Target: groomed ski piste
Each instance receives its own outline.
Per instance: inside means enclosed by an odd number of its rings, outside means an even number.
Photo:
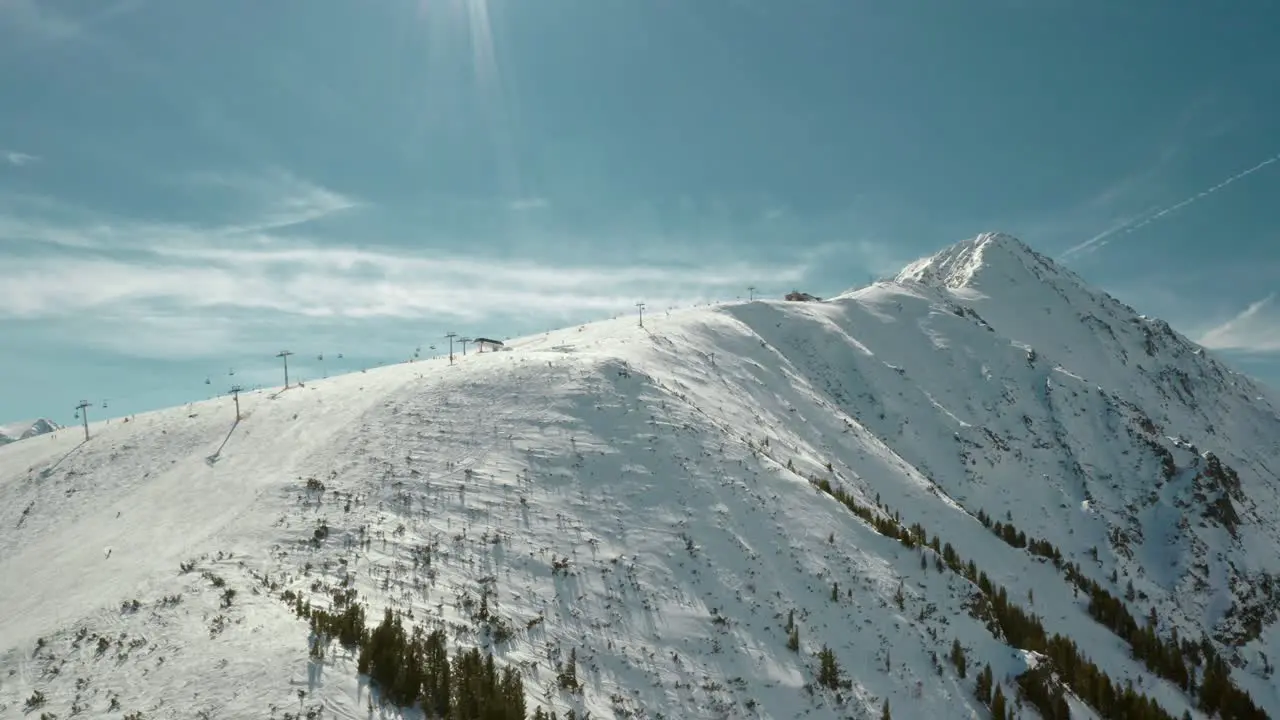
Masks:
[[[421,717],[381,703],[349,652],[333,644],[320,662],[308,658],[309,628],[282,597],[289,591],[322,607],[335,588],[353,587],[375,625],[389,606],[426,628],[447,627],[452,646],[481,647],[523,674],[527,707],[592,718],[878,718],[887,700],[896,717],[986,718],[972,685],[985,664],[1012,704],[1015,678],[1042,659],[1005,643],[978,610],[975,583],[942,566],[933,550],[892,540],[817,486],[821,480],[871,509],[942,538],[1047,628],[1070,638],[1116,683],[1129,682],[1175,716],[1203,717],[1183,691],[1143,667],[1126,643],[1087,614],[1088,600],[1051,564],[1003,541],[976,519],[980,510],[1054,545],[1117,596],[1131,582],[1141,595],[1127,604],[1136,618],[1158,607],[1161,622],[1187,636],[1235,637],[1233,680],[1274,717],[1280,696],[1266,666],[1280,656],[1274,611],[1246,641],[1233,624],[1258,596],[1257,578],[1280,571],[1277,483],[1266,468],[1280,467],[1280,423],[1269,390],[1226,369],[1162,324],[1147,321],[1005,236],[982,236],[908,268],[901,277],[818,303],[755,300],[606,321],[511,341],[509,350],[414,362],[240,395],[240,419],[230,397],[90,424],[90,441],[74,426],[0,447],[0,716],[168,717]],[[1240,474],[1235,527],[1204,518],[1199,479],[1209,450]],[[842,682],[836,690],[819,686],[816,652],[834,650]],[[572,649],[582,690],[567,692],[556,680]],[[1155,442],[1172,454],[1177,471],[1162,482]],[[1096,717],[1086,702],[1068,692],[1073,717]],[[968,659],[964,678],[948,657],[956,640]],[[788,648],[788,616],[798,628],[799,649]],[[1146,419],[1157,434],[1127,432]]]

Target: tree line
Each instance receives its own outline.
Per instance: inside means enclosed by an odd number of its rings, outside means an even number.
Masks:
[[[1019,699],[1034,707],[1048,720],[1066,719],[1070,717],[1063,685],[1069,687],[1102,717],[1111,720],[1178,720],[1153,699],[1130,686],[1117,683],[1086,656],[1070,637],[1047,633],[1040,619],[1011,600],[1005,588],[996,584],[970,560],[966,562],[949,542],[944,542],[936,535],[929,535],[919,522],[908,527],[894,514],[880,514],[823,478],[811,478],[810,482],[871,525],[881,534],[898,541],[908,548],[929,547],[934,551],[938,565],[964,577],[977,587],[984,602],[973,609],[976,614],[987,621],[989,629],[1011,646],[1039,653],[1047,657],[1049,662],[1020,674],[1015,680]],[[994,694],[975,693],[988,708],[994,703]]]
[[[1265,720],[1267,714],[1254,703],[1249,695],[1232,683],[1229,665],[1219,654],[1207,637],[1197,642],[1179,638],[1175,627],[1169,639],[1158,635],[1158,619],[1153,608],[1145,623],[1139,624],[1121,599],[1113,595],[1098,582],[1084,575],[1078,564],[1064,561],[1058,548],[1048,541],[1029,537],[1009,523],[994,522],[986,512],[980,510],[976,516],[991,532],[1013,547],[1025,549],[1032,554],[1049,560],[1077,588],[1089,596],[1088,611],[1091,617],[1129,645],[1134,658],[1142,662],[1148,670],[1176,685],[1196,701],[1198,708],[1207,713],[1244,720]],[[1197,681],[1197,667],[1201,675]]]

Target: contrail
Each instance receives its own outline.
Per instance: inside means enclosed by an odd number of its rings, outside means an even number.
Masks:
[[[1119,234],[1129,234],[1167,215],[1183,208],[1233,183],[1259,171],[1267,166],[1280,161],[1279,153],[1202,191],[1175,204],[1159,210],[1124,221],[1083,242],[1071,247],[1062,254],[1063,259],[1087,250],[1096,250],[1108,244],[1112,236]]]

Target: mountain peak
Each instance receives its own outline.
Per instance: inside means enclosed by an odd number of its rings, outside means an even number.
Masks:
[[[61,429],[61,426],[45,418],[41,418],[36,420],[11,423],[0,427],[0,445],[41,435]]]
[[[1042,281],[1050,276],[1069,273],[1013,235],[997,232],[988,232],[955,244],[935,254],[910,263],[895,277],[898,283],[918,283],[948,289],[991,287],[993,283],[1015,283],[1029,274]]]

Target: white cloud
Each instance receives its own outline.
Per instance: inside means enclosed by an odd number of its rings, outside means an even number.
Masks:
[[[904,249],[900,243],[864,237],[853,240],[837,240],[824,243],[810,249],[803,253],[806,265],[816,268],[836,264],[853,266],[877,278],[890,277],[894,276],[910,262],[917,259],[918,255]],[[852,286],[861,286],[863,278],[851,277],[844,280]]]
[[[16,167],[21,167],[35,163],[42,159],[37,156],[21,152],[9,150],[4,152],[0,155],[7,163]]]
[[[217,355],[251,337],[276,344],[281,332],[361,334],[376,325],[382,334],[388,325],[421,327],[425,323],[477,323],[498,317],[508,322],[556,324],[628,311],[638,299],[657,309],[731,298],[765,278],[780,286],[800,283],[822,260],[812,253],[788,265],[758,264],[714,258],[703,264],[662,260],[646,264],[570,264],[534,257],[485,257],[405,249],[371,249],[283,237],[273,231],[361,205],[357,201],[283,173],[263,178],[203,176],[199,182],[230,188],[254,200],[257,213],[244,221],[212,227],[102,217],[43,198],[5,199],[12,212],[0,211],[0,245],[41,243],[55,252],[12,253],[0,261],[0,320],[38,320],[52,328],[70,328],[87,343],[114,351],[149,357],[196,357]]]
[[[366,207],[366,203],[277,170],[260,176],[207,174],[186,178],[187,183],[197,187],[221,189],[237,201],[236,215],[247,220],[211,226],[146,221],[95,213],[43,196],[6,195],[0,198],[0,243],[41,244],[77,250],[152,252],[158,250],[177,252],[183,248],[222,247],[230,243],[260,245],[271,240],[271,232],[323,219],[343,212]]]
[[[246,205],[244,212],[257,218],[251,222],[233,225],[222,229],[225,234],[281,229],[314,221],[343,211],[364,207],[363,202],[302,179],[286,171],[276,169],[261,175],[200,174],[191,178],[194,184],[226,189],[240,197]]]
[[[764,268],[741,263],[710,268],[562,266],[528,260],[416,255],[329,247],[278,245],[270,248],[160,247],[143,260],[84,257],[10,258],[0,270],[0,317],[41,318],[134,307],[141,317],[164,310],[202,311],[214,308],[272,312],[310,318],[418,318],[432,316],[474,321],[492,315],[519,316],[567,316],[587,313],[606,314],[627,308],[640,297],[656,307],[727,297],[762,276],[784,283],[797,281],[804,275],[805,267]]]
[[[1280,307],[1276,306],[1276,293],[1262,299],[1249,305],[1245,310],[1229,320],[1205,332],[1199,340],[1200,344],[1213,349],[1241,351],[1259,353],[1280,353]]]

